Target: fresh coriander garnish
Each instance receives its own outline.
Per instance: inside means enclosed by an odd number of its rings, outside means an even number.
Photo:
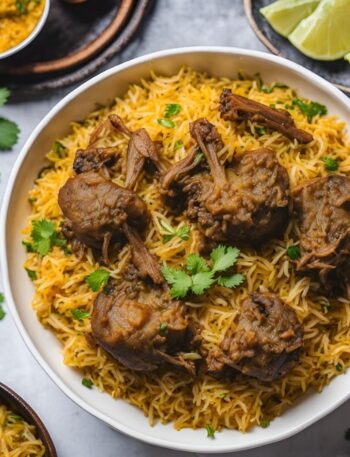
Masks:
[[[8,150],[12,148],[12,146],[16,144],[18,140],[18,136],[20,131],[16,123],[4,118],[0,118],[0,150]]]
[[[210,425],[207,425],[206,428],[207,433],[207,437],[213,439],[215,438],[215,432],[214,428]]]
[[[164,220],[160,220],[160,225],[161,225],[164,232],[163,239],[163,244],[167,243],[169,241],[176,236],[183,240],[184,241],[188,241],[191,228],[190,227],[185,225],[181,225],[176,228],[172,226]]]
[[[165,119],[166,118],[170,118],[174,116],[180,112],[181,110],[181,105],[177,104],[166,104],[165,114],[164,112]]]
[[[194,165],[195,164],[197,165],[199,163],[200,163],[204,156],[204,153],[203,152],[199,150],[196,154],[194,161]]]
[[[0,293],[0,320],[4,319],[4,318],[6,314],[6,313],[3,308],[2,306],[3,302],[4,304],[5,298],[3,293]]]
[[[225,392],[223,392],[218,396],[223,399],[227,396],[227,394],[229,393]]]
[[[13,422],[15,422],[21,420],[22,420],[21,416],[17,415],[18,414],[10,413],[12,414],[8,414],[7,418],[8,422],[9,420]]]
[[[163,118],[158,118],[157,120],[158,124],[166,128],[173,128],[175,127],[175,123],[172,120]]]
[[[35,271],[27,268],[25,268],[26,272],[27,272],[28,276],[31,280],[33,280],[37,279],[37,275]]]
[[[9,97],[11,93],[10,90],[4,87],[0,87],[0,106],[1,106],[5,105],[8,100]]]
[[[103,269],[98,269],[84,278],[86,282],[92,290],[92,291],[96,292],[100,290],[107,282],[109,278],[110,274],[107,270]]]
[[[12,148],[12,146],[16,144],[18,140],[18,136],[20,131],[16,123],[10,120],[0,117],[0,150],[8,150]],[[0,107],[6,104],[11,93],[9,89],[0,86]]]
[[[183,146],[183,142],[182,140],[178,140],[177,142],[176,140],[174,147],[175,151],[179,149]]]
[[[67,148],[61,142],[57,141],[55,141],[52,148],[55,154],[60,158],[61,158],[65,157]]]
[[[262,419],[260,422],[260,427],[262,428],[266,428],[270,426],[270,420],[266,419]]]
[[[82,378],[82,385],[83,385],[89,389],[91,389],[93,387],[93,383],[92,380],[91,380],[87,378]]]
[[[261,127],[257,126],[259,127],[255,127],[255,132],[260,136],[261,136],[267,133],[267,129],[265,127]]]
[[[90,313],[78,308],[72,308],[70,311],[74,319],[81,321],[86,318],[88,318],[90,317]]]
[[[168,327],[166,322],[162,322],[160,326],[160,330],[162,333],[166,333],[167,331],[167,329]]]
[[[335,367],[336,369],[336,371],[341,372],[343,371],[343,367],[341,363],[337,363]]]
[[[295,260],[299,259],[301,257],[301,253],[300,248],[298,245],[292,245],[287,248],[287,255],[288,255],[290,259]]]
[[[26,248],[27,252],[35,252],[43,256],[47,254],[55,246],[64,248],[68,242],[64,239],[59,237],[59,235],[53,222],[45,219],[39,220],[33,220],[32,225],[32,230],[31,234],[32,242],[23,241],[22,243]]]
[[[216,283],[224,287],[234,288],[242,284],[245,279],[243,275],[237,273],[224,276],[219,274],[225,271],[232,267],[237,261],[240,251],[236,248],[220,245],[211,252],[211,261],[209,265],[205,259],[197,254],[191,254],[188,258],[184,270],[178,270],[174,268],[166,266],[162,267],[162,274],[171,287],[170,291],[172,298],[182,298],[191,292],[197,295],[201,295],[214,284]]]
[[[269,94],[272,93],[275,88],[286,88],[290,87],[286,85],[286,84],[278,82],[274,82],[273,84],[269,86],[264,84],[261,84],[260,89],[259,89],[261,92]]]
[[[310,123],[314,117],[318,115],[322,116],[327,114],[327,110],[326,106],[321,104],[317,102],[313,102],[307,103],[300,99],[296,98],[294,98],[292,102],[293,104],[294,105],[298,107],[307,118]]]
[[[339,167],[339,163],[338,160],[332,158],[327,156],[322,156],[320,160],[324,162],[324,166],[327,171],[337,171]]]

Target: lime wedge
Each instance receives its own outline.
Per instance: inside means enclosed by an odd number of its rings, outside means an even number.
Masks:
[[[300,23],[289,36],[291,43],[304,54],[312,58],[320,60],[335,60],[343,57],[350,52],[350,0],[322,0],[315,11],[308,17],[300,22]]]
[[[344,59],[350,63],[350,53],[349,53],[345,55],[344,58]]]
[[[287,37],[301,21],[312,13],[317,6],[320,0],[280,0],[260,9],[261,14],[265,17],[274,30],[283,36]]]

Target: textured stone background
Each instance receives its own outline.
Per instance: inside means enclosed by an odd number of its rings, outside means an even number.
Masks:
[[[12,387],[27,399],[37,411],[47,425],[55,443],[60,457],[139,457],[178,457],[187,455],[180,452],[166,450],[143,444],[113,431],[96,419],[87,414],[63,395],[37,364],[27,349],[18,333],[10,316],[9,314],[0,324],[0,380]],[[264,50],[251,30],[245,17],[241,0],[158,0],[156,5],[141,32],[122,54],[109,63],[108,67],[127,60],[156,50],[193,45],[223,45]],[[350,442],[344,439],[344,432],[350,425],[350,411],[348,402],[325,419],[296,436],[283,442],[255,450],[234,454],[238,457],[317,457],[339,457],[350,456]],[[13,101],[0,111],[0,116],[5,116],[16,120],[21,128],[20,141],[13,151],[0,154],[0,169],[1,173],[0,196],[2,196],[7,182],[8,176],[19,151],[33,129],[48,111],[71,89],[56,93],[42,93],[34,99],[18,99],[14,93]]]

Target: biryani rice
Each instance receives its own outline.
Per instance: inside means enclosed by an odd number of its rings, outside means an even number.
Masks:
[[[36,430],[35,426],[29,424],[21,417],[14,413],[4,405],[0,405],[0,457],[44,457],[46,450],[44,444],[36,435]]]
[[[95,295],[83,279],[98,267],[89,251],[86,261],[79,261],[74,254],[67,256],[61,248],[55,247],[43,258],[29,252],[25,266],[36,272],[33,306],[41,323],[55,333],[62,344],[64,363],[81,371],[85,377],[91,378],[98,389],[109,393],[115,398],[122,398],[142,409],[152,425],[159,419],[162,423],[173,422],[177,429],[210,425],[217,430],[224,427],[246,431],[255,424],[265,423],[279,415],[309,389],[319,391],[337,375],[343,373],[350,364],[350,302],[343,298],[330,300],[311,291],[310,279],[296,275],[293,263],[286,254],[287,247],[298,243],[296,229],[292,220],[282,239],[270,241],[258,252],[244,248],[237,263],[239,272],[245,275],[246,283],[234,290],[215,286],[193,303],[187,303],[189,312],[202,327],[203,345],[209,349],[222,340],[227,330],[234,330],[240,304],[252,291],[274,291],[295,311],[305,329],[305,347],[298,364],[287,376],[272,382],[264,382],[241,375],[233,381],[203,376],[194,379],[182,372],[162,370],[146,374],[131,371],[110,358],[102,349],[88,344],[84,334],[90,331],[90,320],[74,320],[70,310],[77,307],[91,312]],[[268,147],[275,152],[280,162],[288,171],[292,189],[304,180],[327,174],[320,157],[326,155],[340,160],[339,173],[350,173],[349,140],[345,133],[345,123],[333,116],[316,117],[310,123],[297,107],[290,110],[296,124],[314,135],[314,141],[305,146],[290,141],[277,132],[270,131],[258,137],[255,125],[239,125],[221,120],[218,110],[218,100],[223,87],[266,104],[283,108],[285,104],[291,105],[297,93],[291,88],[276,88],[270,93],[260,92],[258,79],[231,80],[211,77],[185,67],[172,77],[153,76],[130,87],[126,94],[108,107],[101,108],[90,114],[84,122],[76,122],[71,125],[71,134],[59,140],[66,148],[63,158],[53,150],[47,154],[54,167],[38,178],[30,195],[32,212],[24,233],[30,235],[31,220],[45,218],[61,223],[62,217],[57,201],[58,191],[72,173],[72,162],[77,149],[86,147],[92,130],[111,113],[119,114],[130,129],[146,128],[152,139],[163,141],[163,154],[171,163],[181,159],[187,154],[192,144],[189,133],[189,122],[204,116],[216,126],[226,146],[220,153],[220,161],[230,161],[233,156],[261,147]],[[175,237],[164,245],[161,219],[174,226],[188,223],[184,216],[174,217],[163,206],[159,197],[157,181],[142,176],[137,191],[152,211],[153,222],[148,230],[146,245],[160,260],[174,266],[181,266],[189,254],[198,251],[199,233],[192,224],[189,241]],[[163,128],[156,120],[163,117],[166,103],[179,103],[182,111],[173,118],[175,128]],[[116,256],[109,270],[112,277],[119,278],[130,257],[129,247],[125,246]],[[104,139],[100,145],[117,146],[125,159],[128,139],[119,133]],[[123,172],[113,177],[116,183],[123,185]],[[181,140],[184,145],[176,150],[175,144]]]

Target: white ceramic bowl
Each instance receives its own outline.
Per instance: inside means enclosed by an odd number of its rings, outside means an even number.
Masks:
[[[309,393],[279,418],[273,421],[268,429],[256,427],[251,432],[244,434],[234,431],[226,430],[217,434],[214,440],[208,439],[204,430],[188,430],[176,431],[171,424],[151,427],[141,411],[121,400],[114,400],[107,394],[87,389],[81,385],[81,375],[63,364],[60,346],[54,335],[40,325],[31,307],[33,287],[22,266],[25,258],[20,232],[30,211],[27,196],[39,169],[43,166],[44,156],[56,138],[68,133],[70,121],[84,118],[95,106],[96,102],[103,104],[124,93],[130,84],[148,76],[151,70],[171,76],[182,65],[187,64],[200,71],[205,71],[217,76],[236,77],[239,69],[251,74],[259,72],[266,81],[282,81],[298,89],[300,94],[325,104],[331,114],[336,114],[350,125],[350,114],[349,99],[332,85],[316,75],[300,66],[281,58],[264,53],[231,48],[213,47],[201,47],[163,51],[138,58],[113,68],[95,77],[70,93],[50,111],[33,132],[20,154],[11,175],[3,203],[1,221],[1,257],[5,292],[11,312],[21,334],[32,353],[44,369],[66,395],[87,411],[117,430],[149,443],[170,448],[194,452],[211,453],[236,451],[263,445],[289,437],[323,417],[345,401],[350,395],[350,372],[338,377],[320,394]]]
[[[4,59],[22,50],[33,41],[35,37],[39,34],[43,27],[47,19],[50,7],[50,0],[45,0],[44,8],[41,16],[39,20],[31,33],[22,41],[17,45],[11,48],[4,52],[0,53],[0,59]]]

